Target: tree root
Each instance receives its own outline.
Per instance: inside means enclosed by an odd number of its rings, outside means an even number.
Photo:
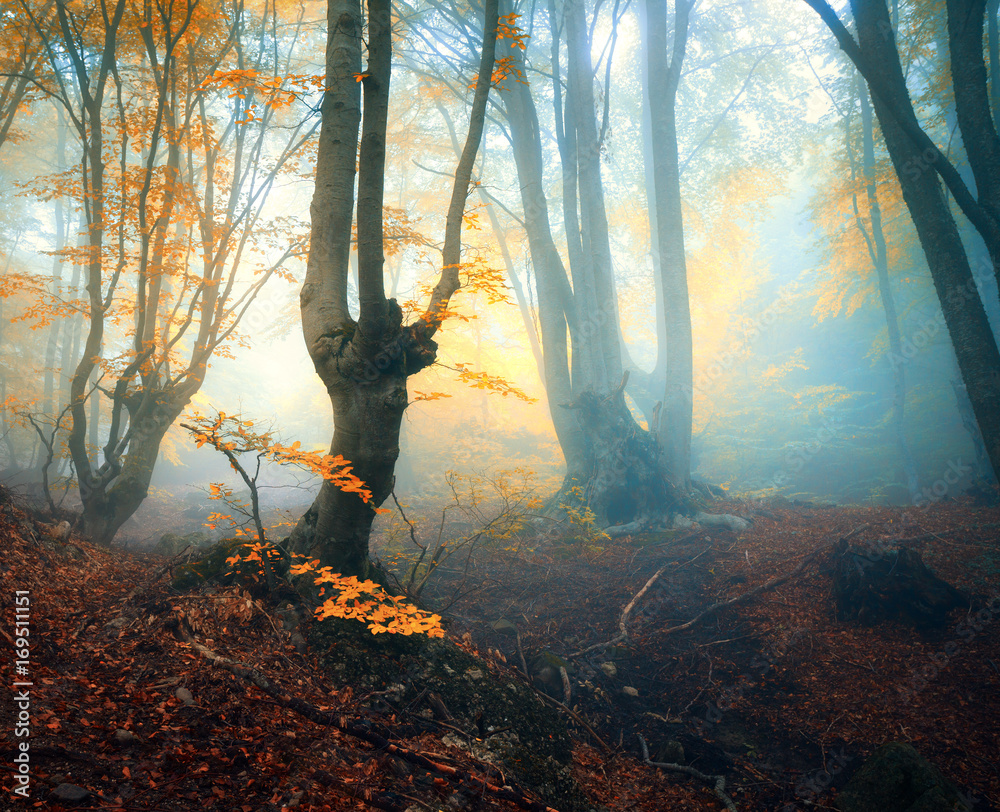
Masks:
[[[637,734],[642,750],[643,760],[647,765],[689,775],[709,784],[717,797],[721,800],[728,812],[738,812],[735,804],[725,792],[725,777],[721,775],[707,775],[690,766],[663,762],[654,762],[650,760],[647,743],[641,735]]]

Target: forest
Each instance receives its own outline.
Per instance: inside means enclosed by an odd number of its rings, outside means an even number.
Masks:
[[[662,809],[899,812],[1000,810],[1000,0],[0,0],[0,626],[12,689],[3,739],[4,809],[463,812],[651,812]]]

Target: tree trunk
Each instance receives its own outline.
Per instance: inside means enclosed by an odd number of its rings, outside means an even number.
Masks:
[[[637,426],[624,399],[624,391],[627,381],[627,374],[617,389],[607,395],[600,395],[593,390],[585,390],[569,407],[577,413],[589,441],[592,467],[583,487],[583,500],[593,512],[598,525],[605,528],[622,528],[624,532],[639,532],[654,523],[667,521],[672,514],[682,509],[683,501],[670,479],[662,449],[654,434]]]
[[[434,362],[437,346],[432,336],[440,324],[442,313],[460,283],[461,229],[474,160],[480,142],[493,69],[497,28],[497,0],[488,0],[485,11],[483,46],[466,144],[458,165],[446,227],[444,266],[427,312],[415,323],[403,327],[400,306],[384,296],[382,207],[384,183],[385,138],[391,62],[391,21],[389,0],[368,0],[368,64],[364,75],[360,70],[361,15],[358,0],[330,0],[326,96],[324,100],[316,190],[312,207],[313,232],[306,281],[301,296],[303,330],[313,363],[330,396],[336,425],[330,454],[343,456],[372,494],[367,502],[324,481],[310,510],[299,521],[291,536],[291,548],[319,556],[321,563],[351,575],[366,576],[370,570],[368,543],[375,510],[391,493],[402,415],[407,405],[406,378]],[[350,259],[350,232],[355,154],[359,121],[358,74],[364,91],[364,114],[358,174],[358,280],[361,315],[355,325],[347,310],[346,286]]]
[[[550,414],[566,463],[568,481],[586,476],[588,454],[587,445],[577,415],[564,408],[573,401],[573,383],[569,367],[570,349],[567,333],[577,322],[576,305],[565,269],[552,235],[545,189],[540,131],[536,109],[529,86],[519,81],[513,80],[507,82],[501,97],[510,129],[531,260],[534,268],[545,376],[544,380]],[[524,63],[517,48],[513,48],[507,53],[513,60],[514,75],[526,75]],[[573,355],[577,356],[577,343],[573,341]]]
[[[153,396],[145,395],[136,398],[130,411],[127,446],[129,452],[123,456],[105,450],[105,461],[85,480],[81,478],[81,496],[83,503],[83,532],[97,544],[110,545],[118,531],[138,509],[146,497],[163,438],[170,427],[191,400],[187,394],[161,392]]]
[[[994,268],[994,275],[1000,287],[1000,142],[991,112],[984,55],[984,23],[987,0],[947,0],[947,14],[950,63],[956,115],[969,165],[975,180],[977,202],[984,212],[984,226],[978,229],[987,246]]]
[[[936,173],[929,167],[922,151],[906,131],[919,127],[914,114],[893,37],[885,35],[891,25],[884,0],[852,0],[862,56],[881,67],[880,93],[886,93],[887,99],[873,93],[875,111],[906,202],[925,253],[962,375],[983,436],[994,472],[1000,471],[1000,359],[957,226],[942,192]],[[903,115],[907,122],[898,121],[895,114]]]
[[[649,85],[647,101],[652,129],[656,136],[652,141],[653,176],[662,301],[665,313],[666,347],[665,373],[666,386],[656,434],[665,454],[666,470],[673,485],[682,492],[690,490],[690,458],[693,386],[692,335],[685,255],[676,124],[676,98],[686,46],[689,16],[692,4],[689,0],[677,0],[676,6],[674,40],[671,61],[667,62],[666,0],[645,0],[648,30],[647,47]]]

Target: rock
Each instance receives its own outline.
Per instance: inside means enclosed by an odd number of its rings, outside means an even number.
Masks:
[[[617,674],[617,667],[614,662],[608,662],[600,663],[600,669],[606,676],[610,678],[614,678]]]
[[[674,764],[683,764],[685,761],[685,752],[682,744],[674,739],[665,743],[657,752],[655,761]]]
[[[280,619],[282,628],[286,631],[290,631],[294,629],[299,625],[300,619],[297,610],[291,604],[287,604],[276,612],[277,616]]]
[[[52,792],[50,797],[56,800],[66,803],[78,803],[83,801],[90,797],[92,793],[88,790],[82,787],[76,785],[65,783],[60,783]]]
[[[477,668],[475,669],[471,669],[467,672],[467,676],[473,681],[479,681],[483,679],[483,671]]]
[[[546,692],[551,696],[559,698],[563,696],[564,689],[560,669],[565,668],[568,676],[574,674],[575,669],[571,663],[550,651],[543,651],[533,659],[529,669],[538,688]]]
[[[937,768],[925,759],[910,744],[895,742],[878,748],[864,763],[836,798],[835,807],[843,812],[952,812],[969,808],[956,787],[943,776]]]
[[[512,636],[517,636],[517,629],[515,624],[504,618],[502,618],[491,624],[494,631]]]
[[[112,736],[118,745],[125,747],[136,743],[140,740],[130,731],[122,729],[117,729]]]
[[[720,527],[735,532],[740,532],[746,530],[750,527],[750,523],[740,517],[728,514],[710,514],[699,512],[694,516],[694,521],[705,527]]]
[[[154,547],[154,553],[168,557],[174,557],[185,551],[192,553],[210,544],[210,538],[203,532],[198,531],[185,535],[181,535],[173,533],[167,533],[163,535]]]
[[[175,697],[188,706],[196,704],[194,702],[193,696],[189,690],[184,687],[178,687],[175,692]]]
[[[638,690],[631,686],[624,686],[622,689],[622,693],[628,697],[637,698],[639,694]]]
[[[305,656],[309,650],[305,639],[300,632],[296,631],[291,636],[290,641],[299,655]]]

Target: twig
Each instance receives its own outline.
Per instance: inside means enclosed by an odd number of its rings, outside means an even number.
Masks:
[[[530,680],[530,674],[526,662],[519,632],[515,626],[516,644],[522,669],[526,678]]]
[[[612,755],[612,749],[596,732],[589,723],[584,720],[582,716],[575,711],[556,699],[541,691],[529,684],[529,686],[539,698],[551,704],[568,715],[575,721],[588,731],[601,748],[605,755]]]
[[[721,775],[707,775],[690,766],[663,762],[654,762],[650,760],[647,744],[643,737],[637,734],[642,750],[643,760],[648,765],[689,775],[711,785],[714,793],[722,802],[729,812],[737,812],[737,808],[731,799],[725,792],[725,777]]]

